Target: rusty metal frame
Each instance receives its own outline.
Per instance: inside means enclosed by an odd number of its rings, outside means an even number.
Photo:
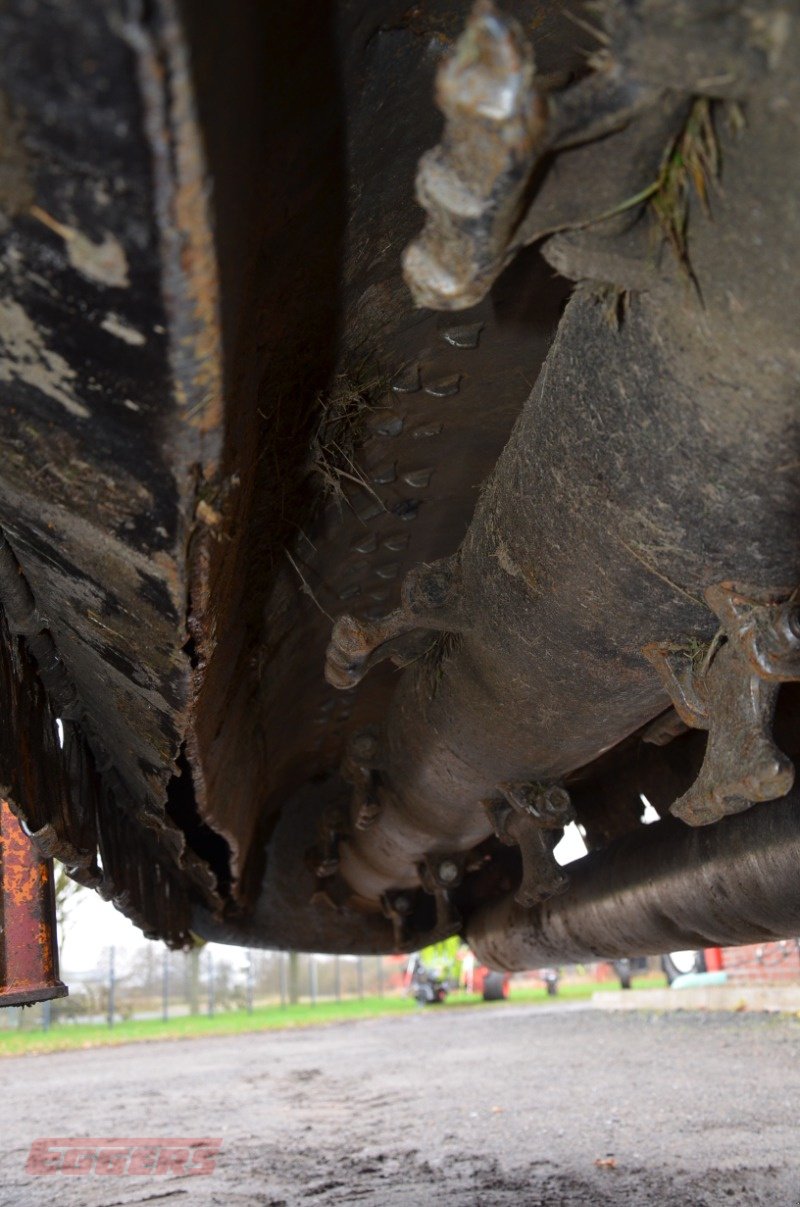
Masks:
[[[68,988],[59,979],[54,889],[52,860],[43,859],[32,839],[27,836],[5,800],[0,799],[0,1007],[26,1005],[65,996]]]

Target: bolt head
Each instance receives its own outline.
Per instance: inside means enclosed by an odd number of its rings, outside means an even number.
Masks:
[[[455,884],[459,877],[459,867],[453,859],[445,858],[438,864],[437,875],[440,882],[445,885],[451,885]]]
[[[375,754],[377,750],[377,742],[374,734],[363,732],[353,736],[350,747],[352,756],[358,760],[364,760],[371,759]]]
[[[571,813],[571,801],[570,796],[566,789],[559,786],[550,786],[546,791],[544,795],[545,810],[551,817],[560,817]]]
[[[321,859],[316,865],[315,870],[316,876],[321,879],[327,878],[333,875],[338,871],[339,865],[339,860],[335,857]]]
[[[794,605],[787,609],[786,618],[786,626],[791,636],[796,640],[800,640],[800,606]]]

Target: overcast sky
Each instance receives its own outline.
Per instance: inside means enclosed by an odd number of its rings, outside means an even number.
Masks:
[[[122,967],[129,956],[153,941],[144,938],[140,930],[110,903],[105,901],[95,891],[83,890],[77,896],[70,913],[65,935],[62,939],[63,950],[62,971],[74,972],[91,971],[108,960],[108,947],[114,946],[116,959]],[[238,965],[245,959],[243,949],[208,943],[207,948],[213,952],[215,961],[219,959]],[[154,943],[155,947],[162,951],[162,943]]]

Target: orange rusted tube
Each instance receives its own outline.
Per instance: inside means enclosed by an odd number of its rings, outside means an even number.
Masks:
[[[43,859],[11,811],[7,801],[0,799],[0,1007],[25,1005],[67,995],[67,987],[59,980],[52,861]]]

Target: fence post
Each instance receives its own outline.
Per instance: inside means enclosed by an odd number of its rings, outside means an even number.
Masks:
[[[364,972],[363,957],[359,955],[357,959],[357,975],[358,995],[362,1000],[364,996]]]
[[[162,1020],[167,1021],[169,1017],[169,950],[165,945],[163,951],[162,978]]]
[[[336,954],[335,959],[334,971],[335,983],[335,997],[337,1002],[341,1001],[341,977],[340,956]]]
[[[207,957],[208,969],[208,1013],[209,1017],[213,1017],[215,1010],[214,977],[214,963],[212,953],[209,948]]]
[[[287,1004],[287,980],[286,971],[287,953],[282,950],[279,954],[279,973],[280,1003],[281,1007],[285,1008]]]
[[[115,1002],[115,948],[112,944],[109,949],[109,964],[108,971],[109,975],[108,998],[108,1026],[112,1028],[114,1024]]]
[[[254,1007],[254,974],[253,955],[252,950],[248,949],[247,954],[247,1010],[252,1015]]]
[[[289,1000],[291,1004],[298,1004],[300,996],[299,977],[299,954],[295,951],[289,952]]]
[[[378,994],[382,999],[384,996],[384,972],[383,955],[376,956],[377,964],[377,976]]]
[[[52,1018],[52,1002],[50,998],[42,1002],[42,1025],[44,1030],[47,1031],[50,1029]]]
[[[316,958],[314,954],[309,954],[309,976],[310,1002],[313,1007],[317,1004],[317,992],[318,988],[317,981],[317,969]]]
[[[200,1013],[200,967],[201,949],[200,945],[194,945],[188,952],[186,957],[187,987],[187,992],[189,1007],[189,1014],[194,1017]]]

